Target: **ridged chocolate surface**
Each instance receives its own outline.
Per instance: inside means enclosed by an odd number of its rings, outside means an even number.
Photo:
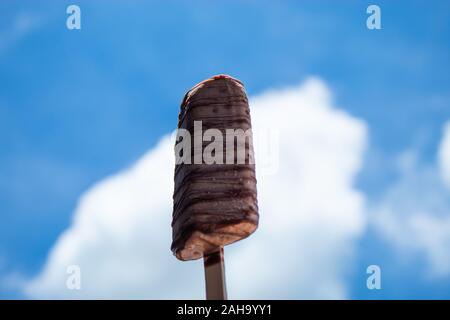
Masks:
[[[251,122],[247,96],[241,82],[228,76],[220,75],[204,81],[193,88],[186,94],[181,105],[178,127],[191,131],[192,142],[191,155],[192,160],[191,164],[177,164],[175,168],[175,184],[172,228],[173,234],[172,251],[180,260],[188,260],[197,259],[223,246],[246,237],[256,229],[258,224],[258,210],[256,192],[255,166],[249,162],[253,151],[251,144],[245,143],[245,164],[236,164],[237,144],[234,143],[234,164],[226,164],[226,153],[230,151],[226,149],[225,136],[226,129],[241,129],[246,130],[251,128]],[[219,129],[222,133],[224,138],[224,164],[194,164],[194,121],[202,121],[203,134],[209,128]],[[202,151],[210,142],[202,143]]]

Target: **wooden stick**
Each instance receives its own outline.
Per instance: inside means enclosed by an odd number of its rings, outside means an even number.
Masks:
[[[224,255],[224,250],[221,246],[220,249],[208,255],[204,256],[205,281],[206,289],[206,300],[227,300],[227,296],[225,276]]]

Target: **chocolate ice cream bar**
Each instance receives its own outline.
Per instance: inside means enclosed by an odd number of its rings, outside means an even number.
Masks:
[[[178,161],[175,168],[175,180],[172,229],[173,235],[172,250],[178,259],[183,260],[197,259],[216,251],[221,247],[247,237],[257,229],[259,217],[258,213],[255,170],[253,155],[250,112],[247,97],[243,85],[240,81],[225,75],[219,75],[203,81],[188,91],[182,102],[179,117],[178,128],[190,133],[191,139],[178,139],[176,144],[192,142],[183,150],[185,161]],[[213,141],[219,146],[222,138],[223,151],[217,148],[212,153],[209,146]],[[215,129],[213,138],[205,139],[208,129]],[[209,154],[215,157],[215,162],[205,159]],[[244,138],[236,138],[233,134],[244,133]],[[203,132],[198,132],[199,126]],[[218,134],[222,135],[220,140]]]

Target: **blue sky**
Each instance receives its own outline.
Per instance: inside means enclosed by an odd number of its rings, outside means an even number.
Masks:
[[[175,129],[180,101],[185,91],[201,80],[218,73],[230,74],[244,81],[249,95],[257,95],[266,90],[298,84],[310,76],[320,77],[330,88],[338,107],[367,123],[369,127],[369,145],[355,185],[367,195],[368,204],[377,202],[401,174],[395,164],[400,153],[413,149],[417,168],[434,167],[444,124],[450,117],[450,5],[448,1],[150,1],[3,1],[0,6],[0,277],[18,273],[26,280],[38,274],[58,237],[70,224],[80,194],[101,179],[131,165],[156,143],[161,136]],[[370,227],[358,241],[355,268],[349,268],[347,277],[350,298],[450,298],[450,276],[429,279],[425,274],[425,263],[420,255],[412,255],[407,260],[399,259],[395,249]],[[365,267],[373,263],[381,265],[383,272],[383,291],[368,291],[365,285]],[[379,4],[382,14],[382,30],[366,29],[366,7],[372,3]],[[82,30],[66,29],[66,7],[73,3],[79,5],[82,12]],[[20,290],[0,287],[0,297],[24,297]]]

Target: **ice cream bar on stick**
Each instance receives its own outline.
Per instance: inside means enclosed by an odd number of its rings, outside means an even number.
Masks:
[[[257,201],[256,183],[250,113],[247,96],[242,82],[227,75],[218,75],[199,83],[187,92],[182,102],[179,116],[177,140],[175,147],[176,158],[172,229],[173,242],[171,248],[175,256],[181,260],[191,260],[204,258],[207,299],[226,299],[226,290],[224,270],[224,246],[245,238],[256,230],[259,219]]]

